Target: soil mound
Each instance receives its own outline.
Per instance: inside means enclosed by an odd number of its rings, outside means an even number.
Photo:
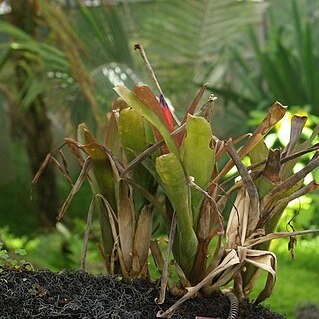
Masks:
[[[94,318],[103,319],[156,319],[156,313],[160,310],[165,310],[178,299],[168,295],[163,305],[158,305],[153,301],[158,295],[158,290],[153,284],[143,281],[126,282],[117,278],[104,275],[96,276],[80,271],[75,272],[65,271],[58,273],[54,273],[50,271],[36,271],[38,272],[4,270],[0,275],[0,319],[13,318],[17,319],[38,318],[73,318],[90,319]],[[175,319],[180,318],[193,319],[197,316],[225,319],[228,317],[230,304],[228,297],[218,294],[213,297],[201,297],[185,302],[171,318]],[[243,301],[240,305],[240,313],[238,319],[284,319],[281,315],[271,312],[266,308]]]

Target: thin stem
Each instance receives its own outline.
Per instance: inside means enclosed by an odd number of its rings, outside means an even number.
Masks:
[[[152,67],[147,57],[144,49],[142,45],[140,44],[135,44],[134,47],[135,50],[139,50],[141,56],[145,62],[147,68],[151,74],[152,77],[161,95],[162,94],[164,96],[163,92],[160,86],[156,76]]]

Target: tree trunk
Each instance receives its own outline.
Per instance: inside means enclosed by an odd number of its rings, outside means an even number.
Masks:
[[[51,123],[48,117],[47,108],[43,95],[36,96],[27,108],[22,108],[18,101],[13,110],[10,110],[11,118],[11,123],[13,123],[13,129],[25,140],[27,153],[31,168],[31,172],[34,176],[46,156],[53,149],[53,136],[51,128]],[[36,187],[36,199],[39,207],[38,216],[41,225],[47,227],[52,227],[55,225],[58,205],[58,194],[54,168],[50,164],[43,173]],[[39,29],[37,12],[38,4],[36,0],[22,0],[18,1],[11,1],[12,11],[8,18],[12,24],[26,32],[34,38],[37,38]],[[30,78],[30,74],[27,74],[25,67],[21,67],[22,63],[27,64],[33,72],[31,76],[43,75],[39,66],[29,59],[22,53],[15,56],[13,62],[15,66],[14,72],[15,76],[14,80],[17,92],[21,92],[27,82]]]

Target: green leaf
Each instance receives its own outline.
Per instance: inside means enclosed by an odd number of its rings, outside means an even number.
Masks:
[[[147,147],[145,130],[143,118],[139,114],[135,109],[127,108],[120,111],[119,122],[119,131],[121,142],[123,146],[124,150],[129,161],[134,160],[135,156],[132,152],[132,150],[140,153],[144,151]]]
[[[93,164],[93,176],[90,175],[91,179],[89,179],[90,184],[93,194],[102,194],[108,201],[113,210],[117,213],[117,203],[115,191],[116,183],[113,174],[113,168],[109,158],[102,150],[100,145],[95,143],[92,135],[84,123],[78,126],[78,141],[83,144],[82,147],[83,151],[92,158]],[[113,249],[113,240],[110,222],[105,208],[100,201],[99,204],[99,212],[98,216],[99,220],[102,237],[102,243],[106,257],[110,257]]]
[[[6,46],[8,47],[4,47],[4,48],[0,55],[0,71],[1,71],[3,67],[11,56],[12,50],[10,45]]]
[[[156,159],[156,169],[163,183],[167,195],[171,202],[173,207],[177,214],[177,232],[178,240],[177,238],[178,245],[176,258],[186,275],[190,274],[197,254],[198,242],[196,235],[193,229],[193,224],[190,206],[190,201],[189,188],[187,184],[187,180],[182,166],[178,158],[174,154],[170,153],[161,156]]]
[[[251,164],[255,164],[266,159],[268,156],[269,151],[264,141],[264,139],[261,139],[259,143],[257,143],[255,147],[249,152],[249,156],[251,163]],[[259,168],[256,169],[259,170],[265,166],[265,165],[257,167]]]
[[[186,132],[186,135],[183,140],[181,147],[181,159],[187,175],[194,177],[195,184],[205,190],[214,170],[215,158],[215,153],[212,144],[212,132],[210,124],[202,117],[188,115],[185,128]],[[194,227],[197,225],[201,204],[204,197],[202,193],[195,189],[191,189],[191,201],[193,217]]]
[[[1,33],[5,33],[9,34],[14,37],[25,41],[28,42],[32,42],[34,41],[32,37],[30,35],[19,28],[14,26],[13,24],[4,21],[0,21],[0,27]]]
[[[36,78],[30,78],[30,81],[26,89],[27,89],[26,94],[24,95],[22,100],[20,101],[21,105],[24,109],[28,109],[31,104],[35,101],[37,97],[43,94],[47,88],[47,84],[46,81],[40,81]]]
[[[80,11],[81,15],[76,17],[75,26],[79,34],[83,41],[88,40],[92,43],[87,47],[91,54],[97,54],[97,61],[93,61],[93,63],[104,61],[109,61],[125,63],[126,65],[133,66],[133,63],[126,30],[124,30],[124,25],[119,16],[115,7],[115,6],[102,5],[98,8],[89,8],[83,4],[80,7]]]
[[[96,182],[98,187],[94,190],[106,197],[109,202],[114,210],[117,211],[116,204],[116,200],[115,189],[116,181],[114,177],[113,165],[110,159],[104,152],[101,148],[103,147],[96,143],[92,143],[83,145],[83,150],[92,158],[93,162],[93,170]]]
[[[130,162],[136,157],[135,154],[143,152],[147,147],[146,135],[144,121],[143,119],[136,110],[129,108],[125,108],[120,112],[119,121],[119,131],[121,143],[125,152],[127,158]],[[153,179],[151,175],[141,162],[133,169],[133,179],[142,187],[149,191],[153,185]],[[144,196],[139,192],[134,192],[134,204],[135,208],[136,216],[138,216],[142,208],[147,202]]]
[[[7,250],[0,250],[0,259],[2,259],[7,260],[9,257]]]
[[[27,254],[25,249],[17,249],[16,248],[15,253],[21,256],[25,256]]]

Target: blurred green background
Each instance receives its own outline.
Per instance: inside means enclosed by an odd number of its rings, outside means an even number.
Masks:
[[[208,94],[214,93],[218,98],[213,117],[214,134],[221,138],[236,137],[251,129],[276,99],[289,106],[289,110],[310,117],[306,125],[309,129],[319,122],[319,2],[315,0],[280,0],[258,1],[216,0],[124,0],[111,1],[87,0],[38,0],[12,1],[2,0],[0,4],[0,224],[0,239],[11,252],[18,248],[27,248],[27,257],[37,268],[47,268],[58,271],[64,268],[78,268],[87,212],[90,202],[90,189],[85,183],[73,202],[64,223],[55,225],[55,216],[71,188],[51,163],[35,187],[31,187],[32,179],[47,154],[55,147],[62,144],[64,136],[74,136],[77,123],[86,122],[103,140],[104,124],[109,115],[115,94],[112,88],[119,83],[130,87],[139,83],[152,83],[139,55],[133,48],[135,43],[142,43],[146,51],[163,89],[178,115],[186,110],[201,85],[209,82]],[[286,314],[288,318],[294,318],[296,306],[319,303],[319,237],[300,238],[295,250],[296,260],[292,261],[287,248],[288,240],[272,243],[278,258],[278,280],[273,296],[264,303],[274,310]],[[319,204],[318,193],[303,197],[289,205],[284,220],[278,227],[286,231],[291,223],[297,230],[319,227]],[[91,236],[88,263],[89,270],[95,273],[103,272],[102,260],[95,246],[99,239],[98,226],[94,224]],[[267,141],[269,145],[284,144],[289,134],[288,120],[284,120],[269,136]],[[71,159],[69,169],[75,180],[79,169]]]

